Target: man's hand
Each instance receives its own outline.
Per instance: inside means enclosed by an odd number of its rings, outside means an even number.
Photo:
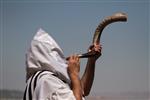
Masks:
[[[70,56],[70,57],[68,61],[68,71],[69,75],[72,74],[78,75],[80,71],[80,60],[78,56],[77,55],[74,55]]]
[[[91,52],[95,55],[93,57],[89,57],[87,63],[85,71],[81,79],[82,88],[84,92],[84,95],[87,96],[89,95],[93,82],[94,79],[95,67],[96,60],[101,56],[101,52],[102,48],[100,44],[94,44],[90,46],[88,50],[88,52]]]
[[[76,99],[77,100],[81,100],[82,98],[82,93],[81,82],[79,77],[80,67],[80,61],[78,56],[76,55],[72,55],[74,56],[70,56],[68,62],[68,73],[70,77],[71,81],[71,88],[73,91],[74,95]]]
[[[92,61],[96,61],[101,55],[102,48],[100,44],[94,44],[90,46],[88,50],[88,52],[93,52],[95,55],[96,53],[96,55],[90,58],[88,58]]]

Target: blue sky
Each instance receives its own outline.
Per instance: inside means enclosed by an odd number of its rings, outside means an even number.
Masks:
[[[25,86],[25,55],[32,39],[35,34],[39,28],[43,28],[47,32],[56,40],[63,50],[66,56],[67,56],[73,53],[79,53],[86,52],[87,48],[92,42],[93,34],[97,25],[101,22],[103,18],[117,12],[125,12],[128,16],[128,21],[125,23],[114,23],[105,28],[102,35],[101,39],[101,43],[103,48],[101,58],[98,59],[96,66],[95,78],[91,94],[97,93],[99,94],[116,92],[116,93],[129,91],[138,92],[148,91],[148,72],[149,62],[148,58],[149,50],[149,17],[149,1],[144,0],[142,1],[110,1],[77,1],[56,1],[40,0],[22,1],[16,0],[12,1],[6,0],[5,1],[1,0],[0,17],[0,23],[1,45],[0,50],[1,54],[0,77],[0,88],[9,89],[24,90]],[[86,65],[86,59],[81,59],[81,76]]]

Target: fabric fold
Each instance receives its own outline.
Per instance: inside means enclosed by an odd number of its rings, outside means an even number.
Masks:
[[[39,30],[36,34],[31,42],[31,44],[29,49],[26,55],[26,65],[27,75],[27,79],[31,76],[36,72],[42,70],[47,70],[57,75],[58,77],[59,78],[68,82],[70,81],[70,79],[67,72],[67,66],[68,68],[67,61],[65,59],[64,54],[62,50],[58,44],[56,42],[48,33],[41,29],[39,29]]]

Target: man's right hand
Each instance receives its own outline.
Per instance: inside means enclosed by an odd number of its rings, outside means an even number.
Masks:
[[[80,59],[77,55],[73,55],[69,57],[68,64],[68,71],[69,75],[74,74],[72,75],[77,75],[78,77],[80,70]]]
[[[82,100],[82,91],[81,82],[79,77],[80,67],[80,61],[78,56],[77,55],[73,55],[69,57],[68,64],[68,73],[70,77],[71,81],[71,88],[73,92],[76,99],[77,100]]]

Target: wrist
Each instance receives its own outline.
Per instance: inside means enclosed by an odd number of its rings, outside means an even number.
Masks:
[[[92,63],[96,63],[96,59],[92,58],[88,58],[88,61]]]
[[[77,72],[72,72],[74,73],[69,73],[70,78],[73,79],[79,79],[79,73]]]

